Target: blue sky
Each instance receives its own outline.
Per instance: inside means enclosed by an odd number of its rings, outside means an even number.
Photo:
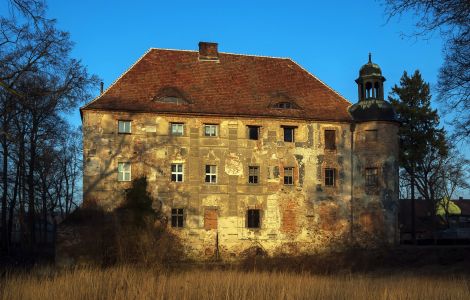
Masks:
[[[367,61],[368,53],[372,52],[373,61],[380,65],[386,79],[385,92],[387,96],[393,85],[397,83],[405,70],[411,73],[419,68],[424,78],[432,87],[436,84],[439,68],[442,64],[442,41],[438,34],[422,39],[407,37],[415,31],[416,17],[411,14],[387,22],[382,1],[367,0],[349,1],[178,1],[112,1],[88,0],[76,1],[48,0],[48,17],[58,19],[58,27],[70,33],[75,45],[73,56],[82,60],[90,72],[102,78],[106,88],[125,71],[149,48],[162,48],[196,50],[199,41],[219,42],[219,51],[225,52],[283,57],[290,57],[353,103],[357,102],[357,87],[354,81],[357,77],[359,68]],[[77,125],[81,124],[78,110],[70,116],[70,121]],[[470,153],[465,149],[468,158]]]

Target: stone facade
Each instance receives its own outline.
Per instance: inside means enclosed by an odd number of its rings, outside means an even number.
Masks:
[[[272,255],[288,254],[297,255],[332,249],[356,243],[365,246],[389,245],[398,241],[397,214],[398,188],[398,124],[392,120],[378,118],[367,120],[323,118],[272,116],[223,113],[210,115],[196,112],[135,111],[88,106],[82,109],[84,157],[84,202],[92,201],[109,211],[118,207],[131,183],[118,176],[118,163],[130,163],[130,180],[143,176],[147,178],[149,190],[154,200],[154,208],[161,210],[168,220],[167,228],[182,239],[188,257],[198,259],[221,258],[225,260],[232,260],[253,249]],[[182,164],[182,181],[176,181],[172,174],[172,164]],[[215,182],[206,182],[206,169],[208,165],[215,166]],[[203,129],[206,124],[215,125],[216,136],[206,136]],[[170,133],[172,124],[183,124],[183,132],[181,136]],[[259,139],[250,139],[248,126],[258,126]],[[119,133],[119,121],[130,122],[130,132]],[[294,132],[293,141],[284,141],[285,127]],[[255,171],[256,180],[250,177],[250,167],[256,167]],[[182,218],[182,228],[178,222],[178,218]]]

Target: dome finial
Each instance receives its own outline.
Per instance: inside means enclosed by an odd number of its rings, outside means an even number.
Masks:
[[[369,52],[369,61],[367,62],[371,63],[372,62],[371,59],[371,52]]]

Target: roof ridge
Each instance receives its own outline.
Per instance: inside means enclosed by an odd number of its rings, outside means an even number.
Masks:
[[[142,55],[126,70],[115,80],[114,80],[112,84],[110,85],[101,93],[91,101],[80,108],[80,110],[84,109],[88,106],[96,101],[104,95],[105,95],[107,91],[113,87],[121,78],[125,75],[145,57],[152,49],[153,48],[150,48]]]
[[[299,64],[293,60],[292,59],[288,59],[296,65],[301,69],[311,76],[313,77],[325,86],[330,90],[336,94],[341,98],[351,105],[354,104],[352,103],[338,92],[336,91],[327,84],[320,79],[316,76],[304,68]]]
[[[267,58],[280,59],[284,59],[291,60],[291,58],[287,57],[268,56],[264,55],[249,54],[245,54],[226,52],[217,52],[220,54],[224,54],[240,56],[258,57]],[[191,50],[179,49],[159,48],[153,48],[155,47],[148,49],[150,50],[157,50],[174,51],[189,52],[193,52],[197,53],[200,51],[196,50]]]

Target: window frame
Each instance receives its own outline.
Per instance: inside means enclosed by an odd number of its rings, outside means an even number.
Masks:
[[[250,140],[259,140],[260,138],[260,130],[261,126],[251,125],[247,125],[248,132],[247,134],[247,138]],[[256,134],[256,139],[252,138],[251,137],[251,130],[255,130]]]
[[[248,169],[248,183],[251,184],[256,185],[260,183],[260,167],[258,166],[249,166]],[[253,173],[252,171],[253,169]]]
[[[172,163],[170,168],[171,174],[171,181],[174,182],[184,182],[184,167],[183,163]],[[179,166],[181,170],[177,170]],[[175,165],[175,171],[173,168]],[[179,179],[179,175],[181,176]]]
[[[284,185],[294,185],[294,167],[284,167],[283,182]],[[286,175],[287,172],[291,172],[291,174],[290,176]],[[286,182],[287,180],[287,184]]]
[[[218,183],[217,182],[217,165],[205,165],[205,183],[214,184]],[[216,168],[215,169],[215,171],[213,173],[212,167]],[[208,172],[208,168],[209,166],[209,170]]]
[[[378,140],[378,130],[376,129],[366,129],[364,135],[365,133],[365,139],[364,137],[365,142],[377,142]],[[374,134],[371,136],[372,132]]]
[[[379,171],[377,167],[369,167],[365,168],[365,183],[366,187],[373,188],[378,187]],[[373,174],[368,174],[368,171],[375,171],[375,173]]]
[[[174,228],[184,228],[185,222],[185,217],[184,213],[185,209],[183,208],[171,208],[171,227]]]
[[[332,129],[325,129],[324,132],[324,149],[330,151],[336,151],[337,147],[336,146],[336,130]],[[329,136],[327,139],[328,134],[329,134],[332,133],[333,135],[333,137]],[[332,140],[331,142],[330,138],[332,138]],[[332,141],[332,144],[331,143]]]
[[[170,123],[170,135],[175,136],[184,136],[185,128],[184,123],[177,122],[174,122]],[[174,128],[176,128],[176,126],[181,126],[181,133],[178,132],[180,131],[174,131]]]
[[[334,168],[324,168],[324,186],[327,187],[335,187],[336,185],[336,169]],[[331,171],[332,172],[332,176],[327,176],[327,171]],[[332,179],[332,183],[330,185],[329,182],[330,177]],[[328,185],[327,183],[328,180]]]
[[[283,140],[284,142],[295,143],[295,132],[297,127],[293,126],[281,126],[283,129]],[[286,130],[291,130],[291,140],[286,140]]]
[[[205,137],[215,137],[219,136],[219,128],[218,124],[204,124],[203,127],[203,132]],[[212,127],[214,128],[214,132],[213,136],[210,132],[208,135],[207,128],[208,128]]]
[[[249,229],[254,230],[261,229],[261,210],[259,209],[247,209],[246,216],[246,228]]]
[[[131,163],[129,162],[125,162],[118,162],[117,170],[118,172],[118,181],[121,182],[128,182],[132,181],[132,170]],[[126,170],[122,169],[126,166],[128,166],[128,170]],[[129,174],[129,178],[127,180],[125,174]],[[122,177],[121,175],[122,173]]]
[[[118,134],[132,134],[132,121],[130,120],[118,120]],[[125,131],[121,131],[121,124],[124,124],[123,129],[125,130],[126,128],[125,124],[127,124],[128,122],[129,127],[129,131]]]

